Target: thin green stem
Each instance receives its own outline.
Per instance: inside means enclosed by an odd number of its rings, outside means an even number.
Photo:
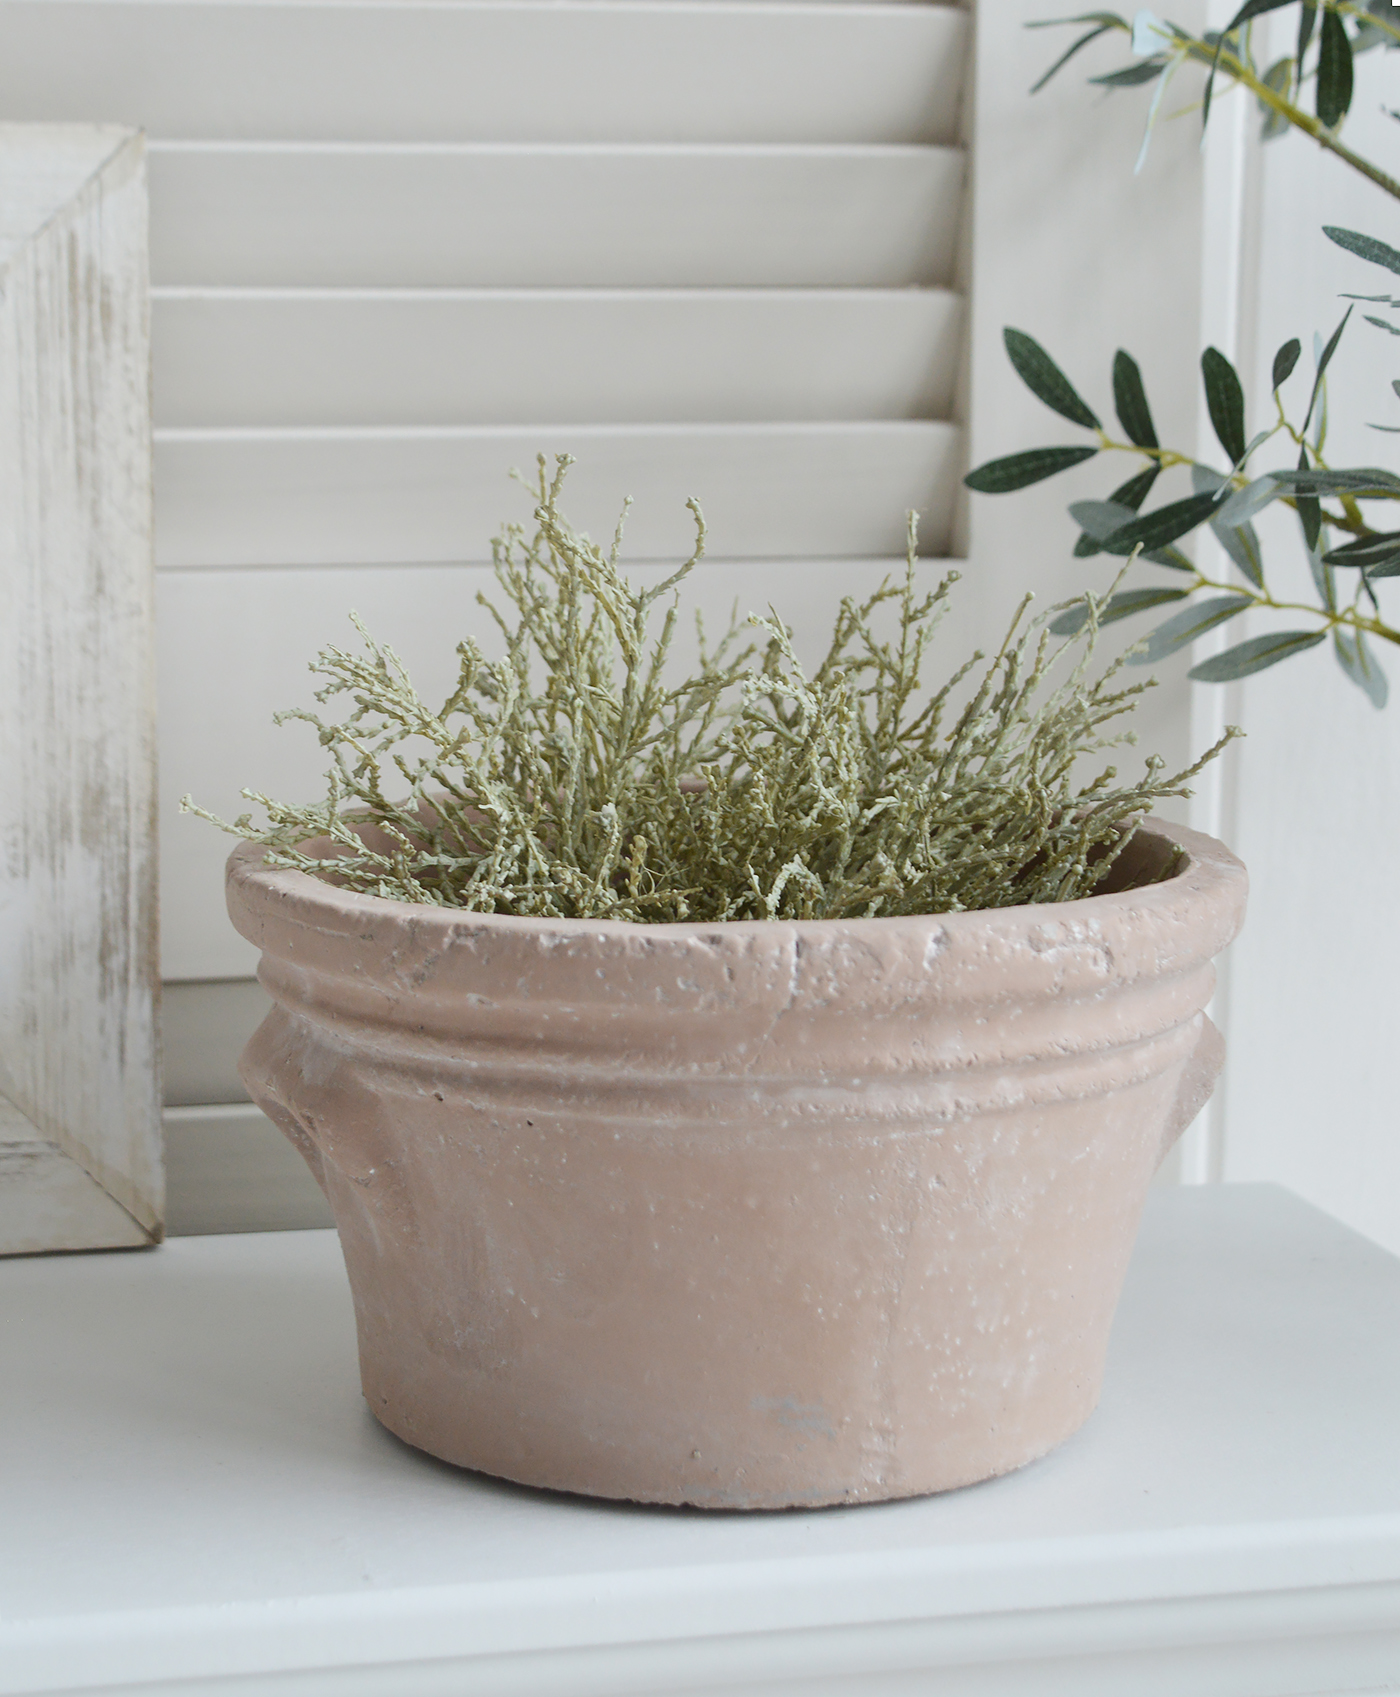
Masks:
[[[1195,463],[1190,456],[1168,449],[1143,447],[1137,444],[1120,442],[1113,439],[1100,427],[1096,432],[1101,449],[1105,451],[1122,451],[1139,454],[1164,469],[1177,465],[1189,465]]]
[[[1255,95],[1262,103],[1394,198],[1400,199],[1400,182],[1348,147],[1315,116],[1306,112],[1262,81],[1248,64],[1229,50],[1222,51],[1217,62],[1215,45],[1181,31],[1175,38],[1179,51],[1198,63],[1225,73],[1233,81]],[[1366,15],[1400,40],[1400,29],[1388,21]],[[1131,34],[1131,25],[1121,23],[1110,26],[1121,33]],[[1354,6],[1344,5],[1337,8],[1357,17],[1362,15]]]
[[[1163,469],[1173,466],[1195,464],[1193,457],[1171,449],[1149,448],[1135,444],[1116,441],[1101,428],[1096,431],[1101,450],[1126,452],[1136,454]],[[1354,496],[1343,494],[1338,496],[1344,510],[1339,514],[1323,510],[1324,523],[1357,537],[1373,534],[1375,529],[1365,521]],[[1225,479],[1235,489],[1243,488],[1249,480],[1248,472],[1238,468]],[[1308,444],[1316,468],[1322,470],[1330,469],[1324,459]],[[1285,421],[1284,427],[1295,443],[1301,445],[1304,439],[1297,430]],[[1296,511],[1297,497],[1284,495],[1278,498],[1282,504]],[[1366,498],[1391,500],[1400,499],[1400,495],[1378,494]]]
[[[1321,620],[1328,631],[1341,626],[1355,629],[1400,646],[1400,631],[1388,625],[1378,616],[1363,616],[1355,606],[1343,609],[1331,610],[1310,603],[1278,600],[1269,591],[1213,579],[1197,570],[1190,590],[1209,589],[1232,595],[1246,595],[1256,607],[1277,611],[1299,612]]]
[[[1227,51],[1221,54],[1218,67],[1277,114],[1394,198],[1400,199],[1400,182],[1348,147],[1315,116],[1304,111],[1264,82],[1234,54]],[[1188,56],[1208,65],[1215,61],[1215,49],[1202,41],[1190,37],[1189,45],[1183,41]]]

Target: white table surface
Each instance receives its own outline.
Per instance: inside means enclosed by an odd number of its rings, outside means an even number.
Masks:
[[[377,1426],[359,1398],[349,1297],[334,1234],[305,1232],[177,1239],[154,1253],[24,1258],[0,1263],[0,1693],[124,1691],[172,1697],[611,1697],[615,1694],[934,1694],[938,1697],[1241,1697],[1400,1690],[1400,1263],[1279,1189],[1255,1186],[1154,1192],[1115,1330],[1103,1403],[1086,1428],[1049,1457],[999,1481],[905,1503],[749,1516],[614,1505],[529,1491],[446,1467],[401,1444]]]

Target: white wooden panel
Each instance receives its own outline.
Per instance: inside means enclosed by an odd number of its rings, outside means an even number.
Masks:
[[[156,434],[157,563],[174,567],[339,564],[484,560],[502,517],[519,509],[505,476],[512,465],[531,471],[538,453],[574,452],[570,507],[582,528],[611,536],[620,497],[629,492],[638,500],[627,533],[629,558],[667,558],[688,551],[687,497],[698,493],[707,512],[712,557],[857,557],[895,554],[902,546],[905,510],[922,512],[924,543],[931,553],[945,553],[961,448],[960,431],[941,422],[846,425],[542,426],[511,429],[166,431]]]
[[[248,978],[258,955],[229,925],[223,903],[223,865],[233,842],[202,820],[177,814],[178,798],[187,791],[229,819],[248,808],[238,795],[243,786],[290,798],[323,794],[324,754],[306,725],[272,725],[276,708],[313,705],[308,661],[324,645],[355,643],[347,613],[356,609],[376,636],[400,651],[420,692],[428,699],[446,697],[455,676],[455,643],[470,633],[495,653],[500,640],[475,596],[495,583],[489,570],[479,567],[417,567],[161,573],[158,586],[161,717],[162,939],[164,977],[171,979]],[[824,652],[841,595],[871,588],[903,562],[868,559],[838,561],[705,561],[692,578],[682,605],[702,608],[709,632],[723,628],[736,602],[741,617],[772,604],[793,628],[799,652],[811,664]],[[953,625],[930,658],[930,677],[967,658],[962,636]],[[689,625],[677,638],[677,664],[691,655]],[[943,563],[928,560],[924,568],[931,580],[942,574]]]
[[[138,135],[112,128],[2,126],[0,132],[0,638],[0,1198],[0,1252],[148,1244],[160,1236],[162,1188],[155,1020],[154,701],[144,148]]]
[[[945,290],[678,290],[334,291],[161,291],[153,306],[154,413],[158,427],[524,424],[829,421],[947,417],[961,341],[961,302]]]
[[[733,0],[628,0],[564,6],[551,0],[403,0],[270,4],[254,0],[4,0],[0,5],[0,107],[15,118],[95,117],[138,124],[160,138],[552,141],[952,141],[957,129],[966,19],[955,6],[913,4],[780,4]]]
[[[964,167],[962,151],[950,147],[884,146],[372,145],[368,144],[157,143],[151,147],[152,267],[156,284],[315,286],[763,286],[947,284],[951,279]]]
[[[152,1239],[135,1224],[132,1217],[64,1146],[41,1135],[31,1121],[0,1097],[0,1252],[7,1255],[76,1250],[145,1247]]]

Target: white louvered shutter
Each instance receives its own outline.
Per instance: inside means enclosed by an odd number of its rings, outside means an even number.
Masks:
[[[474,599],[499,521],[529,513],[505,474],[545,451],[576,454],[568,510],[592,534],[610,533],[623,495],[635,496],[627,547],[639,570],[689,551],[688,495],[702,498],[711,540],[696,592],[712,614],[776,604],[812,647],[842,592],[872,580],[901,549],[905,509],[922,512],[924,553],[947,553],[962,446],[952,416],[964,341],[964,307],[953,286],[965,171],[958,139],[968,17],[953,4],[705,0],[0,0],[0,104],[10,118],[115,120],[141,125],[150,137],[162,743],[162,911],[172,1094],[186,1106],[232,1096],[231,1058],[256,1010],[252,954],[223,917],[220,869],[228,843],[173,810],[184,790],[229,813],[244,783],[281,794],[315,791],[322,761],[309,735],[269,727],[274,708],[307,699],[306,661],[324,642],[345,640],[349,607],[404,653],[429,690],[447,677],[457,636],[482,624]]]

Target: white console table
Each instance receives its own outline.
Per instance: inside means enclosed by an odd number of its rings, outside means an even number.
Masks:
[[[120,1692],[131,1697],[501,1697],[838,1697],[1246,1697],[1400,1691],[1400,1263],[1272,1186],[1154,1192],[1114,1337],[1104,1402],[1087,1427],[1052,1456],[1004,1479],[936,1498],[850,1509],[749,1516],[637,1508],[535,1493],[441,1466],[378,1429],[359,1398],[349,1297],[333,1233],[299,1232],[175,1240],[156,1252],[23,1259],[0,1263],[0,1694]]]

